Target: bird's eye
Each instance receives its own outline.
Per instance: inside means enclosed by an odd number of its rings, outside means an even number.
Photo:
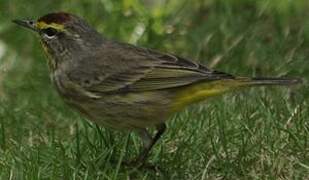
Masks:
[[[42,32],[49,38],[53,38],[58,32],[56,29],[52,28],[48,27],[50,28],[43,29]]]

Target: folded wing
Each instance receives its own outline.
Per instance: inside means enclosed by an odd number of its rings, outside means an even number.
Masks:
[[[211,81],[223,79],[228,79],[235,78],[231,75],[211,70],[200,64],[169,54],[165,54],[147,49],[140,48],[130,45],[124,44],[112,43],[103,47],[94,57],[90,57],[84,61],[86,64],[79,65],[86,68],[77,72],[70,72],[68,75],[71,80],[77,83],[88,91],[100,93],[117,92],[126,92],[149,91],[158,90],[181,87],[201,81]],[[93,61],[91,58],[99,59],[99,61]],[[78,78],[83,77],[84,79]]]

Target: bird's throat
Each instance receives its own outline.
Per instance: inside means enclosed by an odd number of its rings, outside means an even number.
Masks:
[[[56,70],[57,66],[57,61],[54,56],[47,44],[45,42],[41,41],[42,46],[47,59],[49,69],[53,72]]]

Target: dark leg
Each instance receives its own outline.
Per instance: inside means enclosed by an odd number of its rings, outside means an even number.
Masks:
[[[151,137],[146,129],[144,129],[139,132],[139,136],[140,136],[143,142],[143,150],[137,158],[136,161],[142,164],[145,162],[148,156],[150,151],[155,144],[160,138],[165,131],[166,130],[166,126],[164,123],[156,126],[157,131],[154,137],[152,139]]]
[[[163,123],[156,126],[157,131],[154,137],[151,137],[151,136],[147,130],[148,129],[140,129],[137,131],[136,131],[141,138],[143,143],[143,149],[139,155],[132,161],[128,162],[124,162],[124,165],[134,166],[138,166],[140,167],[145,165],[145,162],[148,156],[150,151],[155,144],[159,139],[166,129],[166,125]]]

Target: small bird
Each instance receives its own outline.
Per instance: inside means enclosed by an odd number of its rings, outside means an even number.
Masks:
[[[143,149],[133,162],[137,164],[144,164],[151,149],[166,129],[165,121],[172,115],[189,105],[223,93],[248,87],[253,87],[263,85],[291,85],[301,83],[301,78],[258,78],[240,77],[210,69],[203,65],[169,53],[163,53],[153,50],[111,40],[101,35],[84,20],[76,15],[64,12],[57,12],[45,15],[36,20],[12,20],[17,24],[32,30],[38,34],[45,52],[48,57],[48,64],[52,81],[59,94],[69,106],[74,108],[91,121],[102,126],[114,129],[136,132],[143,142]],[[152,137],[147,128],[155,127],[157,131]]]

